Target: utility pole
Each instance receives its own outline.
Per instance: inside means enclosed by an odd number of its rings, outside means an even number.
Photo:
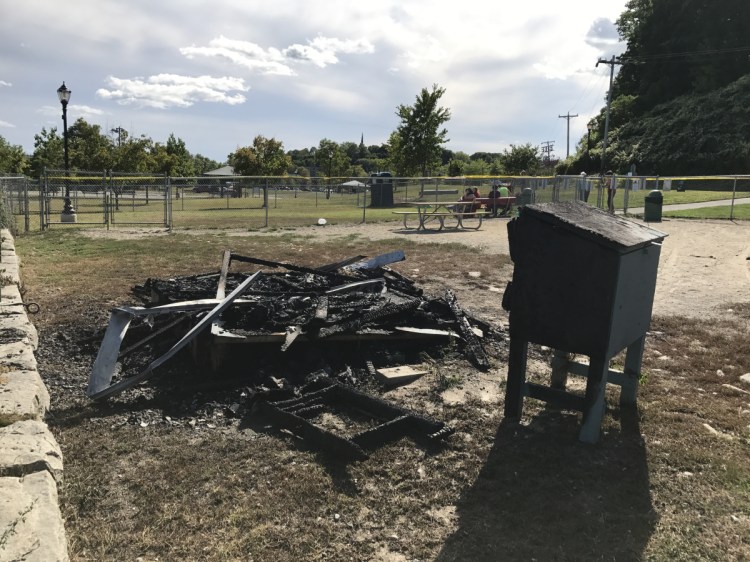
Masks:
[[[572,115],[569,112],[565,115],[559,115],[558,118],[565,118],[567,121],[567,126],[566,149],[566,160],[569,156],[569,149],[570,127],[570,119],[578,116],[578,114]]]
[[[118,127],[111,129],[110,132],[115,133],[117,133],[117,146],[120,147],[121,145],[122,133],[126,131],[119,126]]]
[[[553,145],[554,141],[541,141],[541,151],[543,155],[542,159],[547,165],[551,161],[551,157],[553,149]]]
[[[600,63],[610,65],[610,75],[609,88],[607,98],[605,125],[603,140],[603,144],[601,160],[601,173],[604,174],[605,168],[605,158],[608,138],[608,134],[610,114],[610,109],[612,93],[614,70],[616,64],[622,64],[622,62],[613,55],[610,60],[598,59],[596,66],[597,68]]]

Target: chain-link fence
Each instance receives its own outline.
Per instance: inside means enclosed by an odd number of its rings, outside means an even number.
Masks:
[[[352,178],[257,177],[235,176],[168,177],[163,175],[98,172],[47,170],[39,181],[20,176],[0,176],[3,198],[4,222],[19,230],[29,231],[71,224],[66,207],[75,211],[75,224],[89,226],[153,225],[169,228],[281,228],[317,224],[322,218],[328,223],[355,223],[398,220],[393,211],[415,202],[456,202],[467,187],[475,188],[485,197],[495,185],[504,185],[522,202],[582,201],[601,208],[608,208],[608,185],[615,185],[613,204],[615,212],[642,217],[647,195],[656,189],[663,195],[663,216],[735,219],[750,219],[750,176],[673,177],[637,176],[546,176],[540,177],[510,176],[448,178],[398,178],[394,177]]]
[[[646,199],[653,191],[658,191],[662,200],[662,212],[664,216],[669,217],[745,220],[750,219],[750,175],[671,177],[618,175],[610,176],[581,176],[557,176],[555,182],[559,200],[582,200],[601,208],[607,209],[610,192],[612,196],[612,205],[615,212],[636,216],[643,216]]]

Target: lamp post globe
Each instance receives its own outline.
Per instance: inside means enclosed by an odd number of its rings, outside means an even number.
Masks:
[[[64,151],[65,183],[65,197],[63,210],[61,214],[61,222],[76,222],[76,214],[70,199],[69,172],[69,157],[68,144],[67,121],[67,107],[72,92],[66,86],[64,82],[57,90],[58,98],[62,106],[63,131]]]

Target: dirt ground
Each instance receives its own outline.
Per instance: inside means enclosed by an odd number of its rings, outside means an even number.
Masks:
[[[179,362],[164,375],[105,404],[92,404],[82,395],[103,328],[101,310],[113,303],[91,296],[77,327],[52,322],[41,326],[38,360],[53,401],[50,425],[64,451],[67,479],[61,495],[73,560],[372,560],[394,562],[425,560],[639,560],[749,559],[750,489],[747,449],[750,439],[750,401],[737,379],[750,370],[747,334],[750,315],[750,224],[704,221],[667,220],[651,226],[667,234],[662,250],[652,324],[643,365],[647,373],[635,417],[616,406],[616,394],[610,397],[600,445],[588,448],[576,441],[581,416],[529,404],[520,423],[503,420],[502,405],[507,367],[506,314],[500,307],[501,294],[510,275],[505,219],[494,219],[477,231],[414,232],[397,223],[316,226],[264,233],[230,232],[239,251],[257,237],[293,235],[277,259],[290,261],[316,241],[329,243],[339,258],[356,254],[372,239],[449,244],[443,257],[433,249],[411,247],[397,269],[434,295],[450,286],[464,307],[497,329],[486,343],[492,369],[482,373],[455,355],[439,358],[429,376],[387,393],[387,399],[450,423],[457,430],[440,453],[417,447],[408,440],[375,451],[367,462],[342,467],[308,449],[299,438],[229,414],[226,408],[239,394],[197,392],[181,379],[187,364]],[[33,280],[34,264],[28,260],[29,294],[47,310],[55,306],[55,291]],[[126,238],[168,235],[162,231],[96,230],[87,235]],[[529,377],[548,372],[549,352],[532,350]],[[459,260],[466,250],[457,243],[482,250],[470,259]],[[581,381],[572,379],[570,388],[581,390]],[[332,256],[315,255],[325,264]]]
[[[750,222],[666,219],[659,223],[647,223],[633,219],[667,235],[662,246],[653,314],[670,316],[675,315],[693,317],[722,317],[728,303],[750,302]],[[336,225],[314,226],[296,230],[301,236],[322,239],[354,235],[372,239],[383,239],[402,235],[409,239],[433,243],[458,243],[473,246],[489,254],[508,254],[507,220],[486,220],[480,230],[424,232],[403,229],[402,223],[381,223],[358,225]]]

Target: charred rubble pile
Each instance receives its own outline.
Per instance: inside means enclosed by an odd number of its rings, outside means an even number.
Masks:
[[[491,328],[465,312],[450,289],[443,297],[430,298],[412,281],[387,266],[404,258],[403,251],[392,252],[368,260],[360,256],[314,268],[238,255],[225,251],[220,271],[165,279],[149,279],[131,290],[144,306],[114,308],[90,376],[87,394],[94,400],[110,397],[151,377],[183,348],[189,347],[199,368],[217,378],[238,355],[244,372],[244,393],[252,409],[278,424],[350,459],[366,458],[365,449],[403,435],[438,441],[450,433],[450,427],[395,405],[375,395],[371,390],[421,375],[418,364],[434,350],[454,349],[483,371],[490,366],[480,336]],[[342,411],[352,408],[369,420],[362,430],[344,438],[314,422],[323,411]],[[131,353],[149,357],[135,368],[125,360]],[[255,272],[230,272],[232,263],[241,263]]]

